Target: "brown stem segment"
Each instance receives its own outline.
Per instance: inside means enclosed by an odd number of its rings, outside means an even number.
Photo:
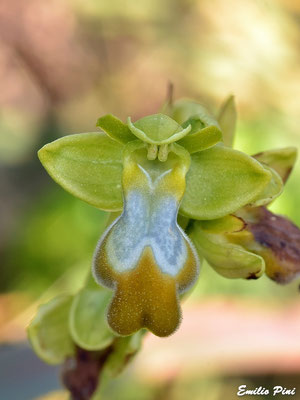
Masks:
[[[69,358],[64,363],[62,371],[62,379],[64,386],[70,391],[71,399],[74,400],[90,400],[98,385],[101,371],[107,359],[113,351],[113,346],[110,346],[102,351],[89,351],[79,348],[77,348],[75,357]]]

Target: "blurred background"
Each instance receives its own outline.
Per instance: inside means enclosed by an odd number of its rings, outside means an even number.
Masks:
[[[204,103],[214,114],[227,94],[235,94],[239,115],[235,148],[250,154],[271,148],[290,146],[300,147],[300,110],[298,97],[300,92],[300,2],[296,0],[142,0],[138,1],[126,0],[0,0],[0,263],[0,397],[4,400],[31,400],[60,387],[57,368],[44,366],[28,347],[25,330],[38,305],[59,293],[78,291],[90,266],[92,254],[105,222],[104,214],[66,193],[52,181],[39,163],[36,153],[41,146],[63,135],[94,130],[97,117],[111,112],[124,120],[128,115],[134,119],[157,112],[166,97],[168,82],[174,83],[174,98],[189,97]],[[264,277],[257,281],[228,280],[218,276],[209,266],[204,265],[196,289],[184,305],[184,321],[178,332],[168,339],[159,339],[148,334],[143,350],[129,368],[108,390],[108,399],[136,400],[208,400],[235,399],[239,385],[245,384],[252,389],[261,385],[270,388],[276,385],[299,389],[293,399],[300,399],[300,296],[297,282],[281,287]],[[300,166],[298,162],[283,194],[271,207],[273,211],[285,215],[300,225]]]

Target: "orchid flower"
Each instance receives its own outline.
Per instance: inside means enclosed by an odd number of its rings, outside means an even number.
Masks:
[[[201,259],[214,249],[199,239],[204,231],[203,226],[213,220],[220,220],[251,204],[262,202],[272,192],[273,198],[279,194],[277,173],[269,166],[252,157],[226,146],[222,137],[222,131],[233,131],[231,113],[227,107],[217,122],[201,105],[190,101],[179,101],[165,114],[149,115],[133,123],[129,117],[126,123],[111,115],[106,115],[98,119],[97,125],[102,132],[83,133],[64,137],[44,146],[39,152],[40,160],[53,179],[73,195],[100,209],[117,214],[100,239],[96,249],[92,265],[93,274],[97,283],[112,290],[112,294],[107,313],[107,320],[112,331],[119,335],[130,335],[144,327],[159,336],[168,336],[178,328],[181,318],[180,301],[182,294],[193,286],[198,277]],[[249,254],[244,250],[239,268],[243,271],[239,277],[247,277],[251,274],[260,275],[263,268],[252,262],[245,263],[243,257]],[[241,222],[237,217],[229,217]]]
[[[231,95],[224,103],[216,120],[198,103],[187,100],[166,103],[163,113],[144,117],[134,122],[129,117],[126,124],[111,114],[98,119],[97,125],[102,131],[66,136],[44,146],[39,152],[39,158],[51,177],[66,190],[83,201],[110,213],[107,219],[107,228],[100,238],[94,254],[92,268],[83,287],[77,293],[60,295],[40,306],[36,315],[28,327],[28,336],[35,351],[45,362],[52,364],[64,363],[62,380],[71,393],[79,393],[88,387],[95,400],[105,397],[105,385],[117,375],[139,350],[146,328],[158,336],[168,336],[178,328],[181,318],[180,302],[187,291],[193,288],[199,275],[200,261],[205,259],[216,272],[227,278],[257,279],[264,274],[277,283],[287,283],[300,276],[300,230],[286,218],[272,213],[266,207],[279,196],[296,160],[296,149],[292,147],[267,151],[251,156],[232,149],[236,119],[234,100]]]

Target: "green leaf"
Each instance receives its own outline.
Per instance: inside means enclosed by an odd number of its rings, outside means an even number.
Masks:
[[[258,161],[266,164],[272,168],[279,174],[281,178],[284,183],[286,182],[294,165],[297,158],[297,149],[294,147],[288,147],[284,148],[276,149],[262,152],[252,156],[258,160]]]
[[[258,196],[267,185],[271,179],[272,175],[259,162],[243,153],[220,145],[217,145],[209,149],[191,155],[191,165],[186,178],[186,189],[180,209],[180,213],[187,217],[195,219],[213,219],[222,217],[233,212],[249,203]]]
[[[264,271],[265,265],[263,258],[255,254],[245,250],[242,246],[227,241],[224,235],[209,233],[201,229],[201,225],[197,220],[194,224],[192,232],[190,236],[198,251],[219,274],[227,278],[233,279],[237,278],[252,279],[256,279],[262,275]]]
[[[30,324],[27,330],[28,336],[32,346],[37,355],[47,363],[52,364],[59,364],[63,362],[65,358],[74,354],[74,347],[75,347],[69,332],[68,319],[70,309],[72,301],[72,296],[67,296],[65,295],[56,297],[49,302],[40,306],[36,315]]]
[[[232,147],[234,139],[235,130],[236,126],[237,114],[234,98],[231,94],[225,101],[222,105],[219,112],[218,119],[219,124],[223,134],[223,139],[225,146]]]
[[[166,115],[162,114],[156,114],[147,116],[139,120],[132,124],[130,117],[128,119],[128,125],[132,133],[138,138],[144,142],[157,145],[168,144],[177,141],[183,137],[191,130],[191,126],[184,128],[171,118]]]
[[[264,168],[271,172],[272,176],[271,180],[258,196],[249,203],[249,206],[254,207],[256,207],[266,205],[273,201],[276,198],[282,193],[283,189],[283,182],[281,178],[277,172],[273,169],[269,167],[266,165],[264,165]]]
[[[117,211],[121,209],[123,205],[121,185],[122,169],[122,158],[123,146],[102,133],[96,133],[85,133],[66,136],[46,145],[39,150],[38,155],[41,162],[51,177],[66,190],[75,196],[84,201],[103,210],[110,211]]]
[[[69,322],[71,335],[76,344],[87,350],[100,350],[105,348],[111,344],[115,338],[115,336],[109,328],[106,319],[106,313],[108,305],[111,300],[113,292],[104,288],[97,287],[96,289],[85,288],[78,293],[74,298],[71,308]]]
[[[124,124],[121,120],[114,116],[110,114],[108,114],[99,118],[97,122],[96,126],[100,127],[105,133],[113,139],[119,142],[120,143],[125,144],[130,141],[135,140],[136,140],[136,138],[132,133],[126,124]]]
[[[216,126],[210,126],[194,133],[190,133],[178,142],[178,144],[184,147],[192,154],[201,151],[205,150],[213,146],[222,140],[222,133]]]

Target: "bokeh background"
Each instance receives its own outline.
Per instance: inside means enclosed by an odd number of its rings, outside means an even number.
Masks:
[[[106,113],[112,113],[124,119],[129,116],[135,119],[158,110],[166,97],[168,82],[174,83],[174,98],[189,97],[203,102],[212,112],[216,112],[224,98],[231,93],[235,94],[239,115],[235,148],[252,154],[266,149],[293,145],[300,148],[300,2],[296,0],[58,0],[0,0],[0,264],[0,398],[6,400],[30,400],[60,387],[57,369],[43,366],[31,351],[26,341],[25,329],[39,304],[62,292],[75,292],[82,286],[84,277],[89,269],[94,248],[104,225],[104,214],[66,193],[51,180],[38,161],[36,152],[44,144],[66,134],[96,130],[95,123],[98,117]],[[281,287],[264,277],[257,281],[228,280],[220,277],[205,264],[196,289],[184,305],[184,320],[181,329],[169,339],[146,338],[143,350],[129,368],[108,390],[108,399],[137,400],[227,400],[235,399],[238,386],[244,384],[250,388],[279,385],[299,389],[294,399],[300,399],[300,296],[297,282]],[[282,196],[274,202],[271,209],[290,218],[300,225],[300,166],[298,162]]]

